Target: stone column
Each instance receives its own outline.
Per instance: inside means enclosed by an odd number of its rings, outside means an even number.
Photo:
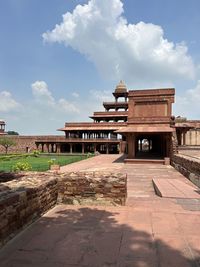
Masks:
[[[43,143],[41,144],[42,148],[42,152],[44,152],[44,144]]]
[[[73,146],[70,142],[70,154],[74,153],[73,152]]]
[[[49,149],[49,144],[46,144],[48,154],[50,152]]]
[[[135,158],[135,137],[134,133],[130,133],[132,134],[128,134],[128,141],[127,139],[128,143],[128,158],[130,158],[128,159]]]
[[[109,146],[110,145],[106,144],[106,154],[109,154]]]
[[[96,144],[94,144],[94,154],[96,151]]]
[[[57,144],[57,153],[60,153],[61,151],[61,145],[59,144]]]
[[[186,132],[184,130],[183,135],[183,145],[187,144],[186,143]]]
[[[85,152],[85,147],[83,142],[82,144],[82,154],[86,153]]]

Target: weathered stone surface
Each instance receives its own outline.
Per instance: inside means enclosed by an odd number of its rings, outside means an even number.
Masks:
[[[70,172],[61,174],[58,180],[58,203],[73,203],[74,201],[80,203],[84,203],[88,197],[92,202],[97,204],[105,201],[110,204],[115,204],[124,205],[126,197],[127,192],[126,191],[126,175],[121,173],[101,172]]]
[[[86,205],[124,205],[125,203],[127,191],[126,184],[126,175],[118,173],[98,172],[72,172],[60,174],[56,172],[45,172],[43,173],[31,172],[17,174],[16,179],[6,182],[0,183],[0,246],[15,235],[18,231],[35,220],[48,210],[58,203],[62,203]]]
[[[200,160],[192,158],[188,156],[182,155],[173,155],[171,162],[172,166],[186,177],[193,182],[196,186],[200,187]]]
[[[57,188],[57,178],[53,177],[52,174],[46,173],[36,173],[32,172],[30,173],[24,173],[21,178],[0,184],[0,192],[1,190],[0,199],[0,239],[2,244],[12,237],[18,230],[28,224],[29,224],[46,211],[52,207],[56,204],[58,191]]]

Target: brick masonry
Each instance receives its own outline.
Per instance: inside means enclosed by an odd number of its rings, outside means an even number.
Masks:
[[[40,173],[32,172],[27,173],[17,173],[17,179],[11,180],[15,177],[11,174],[10,181],[7,173],[6,182],[0,183],[0,247],[3,245],[17,233],[26,226],[34,221],[44,213],[58,203],[79,204],[112,205],[124,205],[125,203],[127,191],[127,179],[125,174],[117,174],[101,172],[89,172],[85,173],[81,172],[73,172],[61,174],[53,172]]]
[[[197,186],[200,187],[200,160],[191,158],[191,157],[183,155],[180,155],[174,154],[171,159],[171,165],[182,174],[190,180]]]

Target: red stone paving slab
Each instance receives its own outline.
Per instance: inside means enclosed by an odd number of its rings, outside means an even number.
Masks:
[[[148,211],[144,211],[142,205],[140,211],[135,211],[130,207],[85,207],[79,206],[73,207],[65,205],[59,205],[47,213],[39,220],[6,245],[0,252],[0,267],[23,266],[64,266],[89,267],[114,266],[131,267],[150,266],[154,267],[163,266],[185,267],[190,266],[196,266],[200,253],[200,243],[196,236],[189,232],[188,229],[189,222],[199,224],[199,214],[195,219],[187,214],[181,213],[177,215],[173,210],[169,213]],[[181,227],[184,215],[187,219],[185,225]]]
[[[193,185],[189,185],[184,182],[177,179],[164,179],[154,178],[153,181],[154,186],[158,195],[162,197],[168,198],[172,198],[193,199],[200,199],[200,189],[196,187]]]
[[[187,200],[183,199],[161,198],[155,194],[152,183],[152,178],[175,179],[189,185],[189,181],[170,166],[152,164],[148,165],[126,165],[118,159],[118,155],[103,155],[66,166],[61,171],[76,171],[80,170],[95,171],[101,170],[128,173],[128,196],[127,205],[123,207],[100,207],[59,205],[48,212],[39,220],[24,231],[5,246],[0,252],[0,267],[7,267],[111,267],[199,267],[200,247],[199,235],[200,223],[200,210],[191,211],[190,206],[198,206],[200,202],[192,199]]]

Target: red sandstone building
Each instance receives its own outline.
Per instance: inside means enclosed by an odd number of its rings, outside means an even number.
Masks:
[[[45,146],[49,152],[84,153],[92,152],[107,153],[127,153],[128,157],[127,161],[133,161],[141,158],[146,159],[150,158],[163,160],[164,158],[169,157],[172,152],[172,135],[175,131],[174,122],[171,112],[174,99],[175,90],[173,88],[167,89],[139,90],[128,91],[122,80],[117,86],[113,94],[114,98],[114,102],[104,102],[103,105],[106,111],[94,112],[91,118],[94,122],[71,123],[65,123],[65,127],[58,130],[65,132],[65,138],[56,142],[52,140],[42,140],[36,142],[37,147],[43,151]]]
[[[164,89],[136,90],[128,91],[124,83],[120,82],[113,93],[113,102],[103,102],[104,111],[96,112],[91,116],[92,122],[76,123],[65,123],[65,127],[58,130],[65,132],[65,136],[8,136],[16,142],[16,146],[10,148],[10,152],[25,152],[30,151],[36,148],[43,152],[58,153],[86,153],[90,152],[109,153],[124,153],[128,155],[126,161],[138,162],[137,161],[153,159],[159,161],[164,161],[164,158],[170,158],[171,153],[176,151],[178,145],[181,149],[185,146],[200,146],[200,121],[192,121],[185,118],[179,117],[174,120],[171,110],[175,92],[174,88]],[[0,135],[5,135],[5,122],[0,119]],[[1,145],[0,152],[3,152]]]

